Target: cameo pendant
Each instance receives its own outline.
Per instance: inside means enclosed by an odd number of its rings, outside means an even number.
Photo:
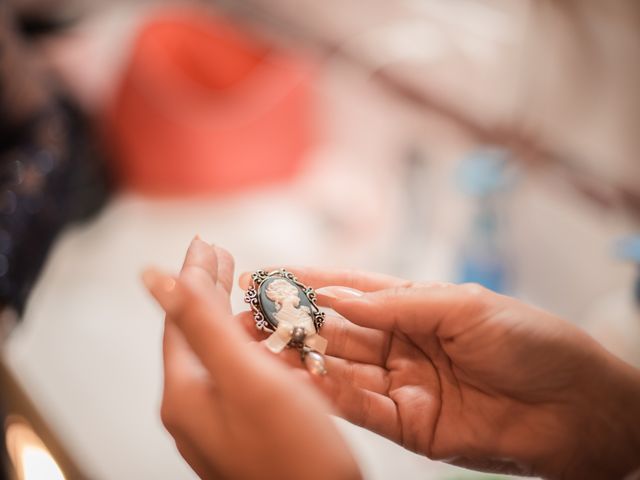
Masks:
[[[245,301],[251,306],[257,328],[271,334],[265,342],[268,349],[275,353],[279,353],[285,348],[297,348],[300,352],[302,360],[312,374],[322,375],[326,373],[324,358],[327,340],[318,334],[324,322],[324,312],[320,311],[316,304],[316,295],[313,289],[300,283],[294,275],[283,268],[268,273],[260,269],[252,274],[252,284],[245,294]]]

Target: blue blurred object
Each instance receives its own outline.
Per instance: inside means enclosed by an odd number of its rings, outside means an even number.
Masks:
[[[514,183],[515,175],[515,170],[508,165],[511,156],[509,151],[503,148],[495,147],[485,147],[473,151],[462,161],[456,173],[456,182],[460,191],[472,197],[483,198],[505,191]]]
[[[475,210],[471,218],[468,235],[461,247],[458,269],[458,281],[463,283],[470,282],[477,283],[497,292],[503,293],[508,292],[510,276],[503,245],[502,233],[504,218],[503,212],[505,200],[505,194],[513,184],[516,176],[515,171],[509,161],[511,152],[502,148],[490,147],[483,147],[472,152],[462,161],[456,175],[456,182],[460,191],[474,203]]]
[[[618,240],[615,245],[615,253],[617,258],[624,260],[628,260],[640,263],[640,235],[632,235]]]
[[[633,235],[618,240],[615,245],[615,254],[619,259],[634,262],[637,268],[637,272],[633,291],[636,304],[640,306],[640,235]]]

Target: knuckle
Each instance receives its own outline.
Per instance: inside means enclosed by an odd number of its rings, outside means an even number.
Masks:
[[[213,271],[205,265],[193,263],[185,266],[182,273],[185,276],[191,277],[194,281],[198,282],[205,281],[212,278]]]
[[[343,351],[346,349],[346,345],[348,336],[347,325],[347,320],[340,320],[336,322],[336,327],[335,344],[335,348],[339,351]]]
[[[479,284],[475,283],[467,283],[459,286],[461,293],[465,298],[464,307],[465,311],[472,312],[476,314],[487,309],[494,304],[495,299],[494,292]]]
[[[383,295],[384,300],[389,301],[393,301],[402,302],[415,296],[420,294],[422,289],[421,285],[415,282],[410,281],[405,284],[393,287],[390,289],[385,291]]]
[[[399,297],[406,295],[408,291],[408,287],[395,286],[391,288],[382,291],[380,296],[385,299],[389,299]]]
[[[349,268],[344,271],[346,281],[345,283],[349,286],[350,286],[354,285],[357,279],[358,273],[359,272],[355,269],[353,268]]]
[[[424,285],[417,282],[410,280],[406,280],[401,283],[397,288],[400,289],[412,289],[421,287]]]
[[[471,297],[475,297],[487,295],[490,291],[485,287],[477,283],[471,282],[472,283],[467,283],[460,285],[461,291],[466,295]]]
[[[180,430],[180,426],[179,409],[175,407],[175,402],[170,401],[166,396],[163,399],[160,410],[160,417],[162,422],[164,426],[170,433],[174,433]]]

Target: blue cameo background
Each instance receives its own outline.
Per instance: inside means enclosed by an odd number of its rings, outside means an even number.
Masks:
[[[270,283],[276,280],[284,280],[296,289],[298,297],[300,301],[298,308],[305,306],[309,309],[310,312],[313,312],[314,308],[302,289],[288,278],[281,276],[273,276],[268,278],[259,285],[258,293],[263,312],[268,323],[275,329],[278,325],[278,321],[275,315],[278,311],[275,302],[268,298],[267,293],[266,293]]]

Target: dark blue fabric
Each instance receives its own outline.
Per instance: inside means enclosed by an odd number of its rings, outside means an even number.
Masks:
[[[0,3],[0,306],[11,306],[21,313],[53,242],[62,229],[71,222],[86,218],[98,209],[107,196],[108,182],[102,157],[93,144],[86,120],[51,84],[51,80],[40,72],[30,67],[28,42],[18,32],[7,6]]]

